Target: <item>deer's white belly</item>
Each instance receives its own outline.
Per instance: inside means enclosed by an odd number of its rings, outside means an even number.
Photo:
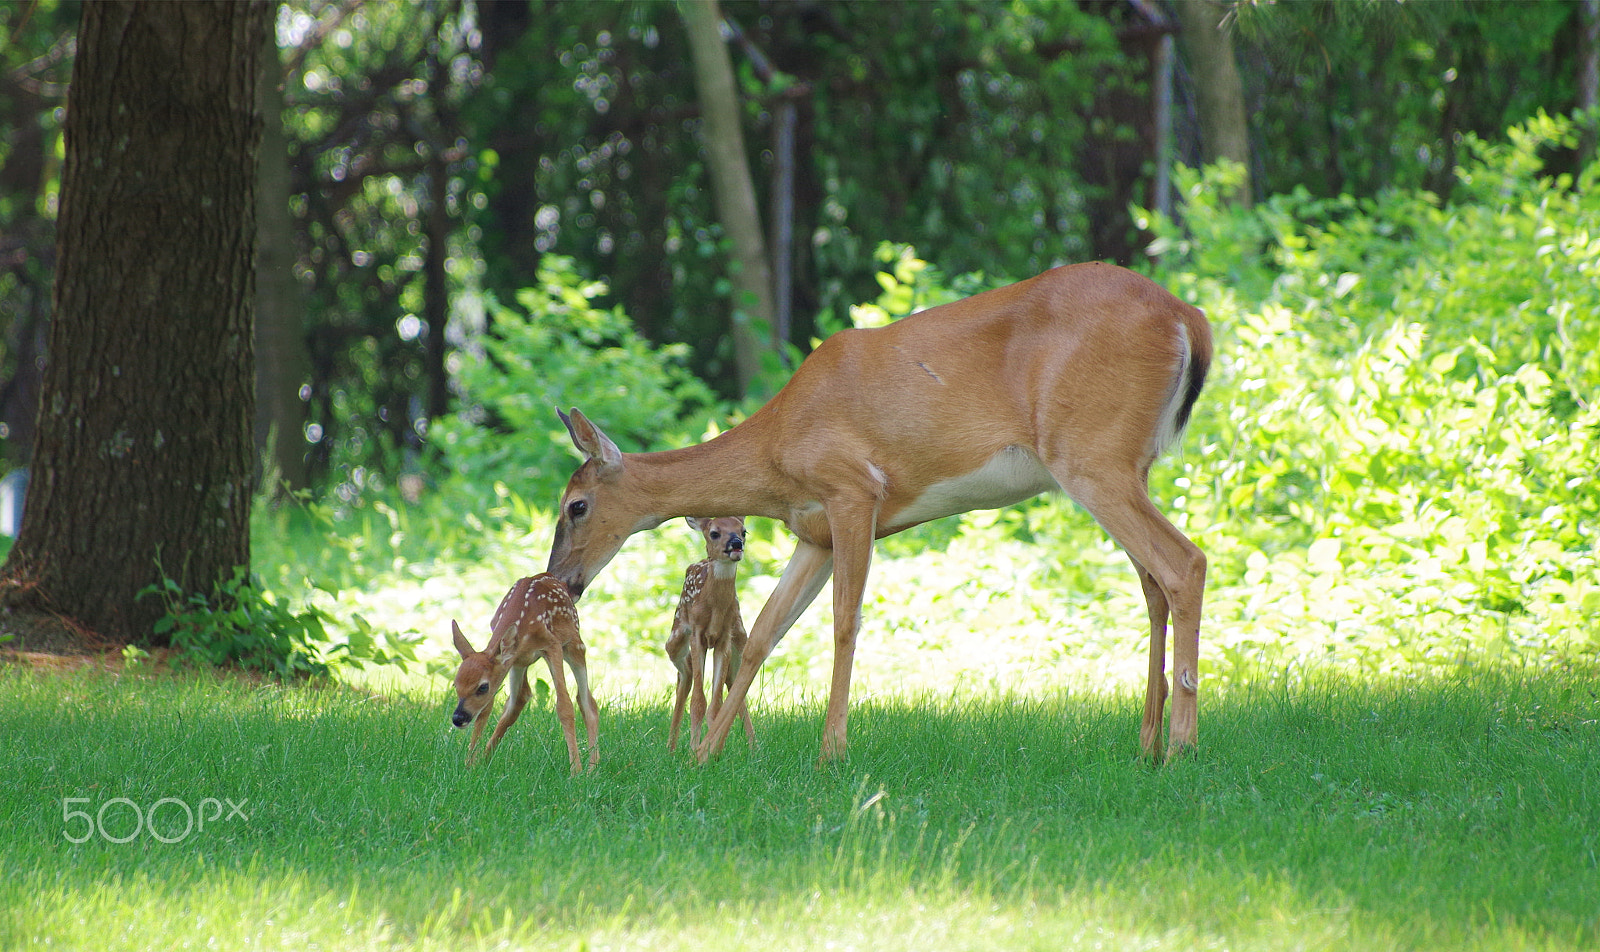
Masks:
[[[1010,446],[991,457],[983,466],[966,474],[934,484],[900,510],[887,514],[883,524],[885,528],[900,529],[953,514],[980,509],[993,509],[1013,504],[1047,491],[1057,490],[1061,487],[1032,451],[1020,446]]]

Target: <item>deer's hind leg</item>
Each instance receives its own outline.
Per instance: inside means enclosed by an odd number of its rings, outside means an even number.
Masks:
[[[1207,560],[1202,551],[1159,512],[1149,498],[1145,470],[1133,469],[1115,460],[1077,460],[1074,466],[1051,470],[1068,494],[1086,508],[1129,556],[1138,572],[1146,601],[1151,634],[1149,675],[1141,741],[1146,754],[1160,760],[1161,716],[1168,694],[1164,671],[1166,627],[1170,615],[1173,651],[1170,735],[1165,757],[1169,758],[1197,745],[1199,635]]]
[[[1139,577],[1146,602],[1150,625],[1149,648],[1149,666],[1145,707],[1142,719],[1140,738],[1142,752],[1153,759],[1159,759],[1161,755],[1165,706],[1168,695],[1168,686],[1165,674],[1165,650],[1169,607],[1165,594],[1151,573],[1136,561],[1133,565]]]

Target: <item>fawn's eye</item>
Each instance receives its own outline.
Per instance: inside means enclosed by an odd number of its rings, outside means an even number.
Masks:
[[[581,500],[575,500],[569,504],[568,509],[569,516],[573,519],[578,519],[586,515],[589,508],[588,501]]]
[[[709,539],[714,540],[720,538],[720,531],[716,530],[712,530],[709,534]]]
[[[475,693],[480,696],[488,693],[490,685],[486,682],[479,685]]]

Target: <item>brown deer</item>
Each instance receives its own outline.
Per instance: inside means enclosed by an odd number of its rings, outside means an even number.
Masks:
[[[1063,490],[1092,514],[1131,558],[1147,603],[1150,638],[1147,687],[1140,739],[1145,753],[1159,760],[1168,687],[1165,674],[1167,622],[1173,627],[1174,690],[1167,757],[1197,744],[1198,650],[1206,561],[1203,553],[1159,512],[1149,498],[1147,479],[1153,460],[1179,437],[1202,388],[1212,356],[1212,333],[1204,314],[1141,275],[1115,266],[1093,263],[1057,268],[1025,281],[914,314],[887,326],[834,333],[806,358],[787,385],[754,415],[707,443],[658,453],[624,453],[579,411],[560,415],[585,459],[564,490],[548,568],[578,596],[631,535],[678,516],[715,516],[733,511],[782,520],[798,539],[795,553],[752,627],[741,664],[725,703],[695,751],[701,761],[720,751],[760,666],[833,573],[833,666],[820,760],[844,757],[852,664],[873,540],[930,520],[975,509],[1001,507],[1050,490]]]
[[[557,711],[568,749],[572,773],[582,772],[572,703],[567,690],[562,667],[563,660],[571,668],[577,687],[578,702],[583,714],[590,753],[588,765],[593,768],[598,761],[597,708],[588,683],[585,646],[579,634],[578,615],[569,589],[554,576],[543,574],[520,579],[505,596],[491,619],[491,637],[483,651],[476,651],[453,620],[453,643],[462,660],[454,682],[459,701],[450,721],[458,729],[474,723],[466,763],[474,763],[474,753],[500,685],[510,674],[506,705],[482,755],[487,763],[507,729],[517,720],[528,701],[527,669],[542,656],[550,669]]]
[[[738,563],[744,555],[745,526],[743,517],[722,517],[707,519],[691,517],[686,521],[704,537],[707,558],[689,566],[665,651],[677,670],[675,698],[669,737],[669,750],[675,750],[685,704],[691,693],[689,743],[696,745],[706,717],[705,663],[708,650],[713,658],[709,717],[715,719],[721,710],[723,690],[732,683],[734,673],[738,669],[747,637],[740,613],[735,584]],[[747,705],[741,712],[748,743],[754,747],[754,733]]]

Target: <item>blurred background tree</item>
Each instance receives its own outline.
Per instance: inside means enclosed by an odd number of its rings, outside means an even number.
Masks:
[[[737,411],[748,392],[775,384],[813,341],[851,322],[851,306],[878,296],[884,242],[908,242],[945,273],[995,283],[1089,257],[1139,264],[1151,236],[1136,226],[1130,206],[1157,206],[1159,49],[1175,32],[1181,42],[1170,93],[1173,157],[1186,165],[1240,150],[1213,131],[1205,95],[1214,66],[1234,65],[1246,122],[1246,195],[1378,196],[1388,189],[1422,187],[1448,201],[1465,137],[1492,138],[1541,109],[1565,113],[1592,99],[1593,3],[1322,1],[1271,5],[1141,0],[880,0],[723,0],[721,29],[737,82],[746,156],[777,298],[762,374],[739,373],[729,322],[737,303],[734,244],[712,194],[700,99],[681,7],[661,0],[593,4],[516,0],[429,0],[413,4],[299,0],[278,5],[262,97],[269,116],[261,166],[258,438],[269,474],[347,505],[403,485],[412,499],[443,472],[432,429],[441,421],[509,433],[503,409],[473,401],[463,371],[493,361],[520,292],[557,264],[592,293],[582,307],[624,316],[592,334],[590,347],[655,360],[635,344],[680,346],[666,362],[684,366]],[[27,0],[0,8],[0,445],[12,467],[29,460],[52,270],[62,128],[79,8],[68,0]],[[1230,54],[1196,52],[1194,12],[1233,46]],[[697,395],[670,431],[692,439],[706,409]],[[668,432],[642,421],[617,421],[645,441]],[[1552,169],[1576,166],[1577,148],[1552,152]],[[553,415],[542,439],[564,459]]]

